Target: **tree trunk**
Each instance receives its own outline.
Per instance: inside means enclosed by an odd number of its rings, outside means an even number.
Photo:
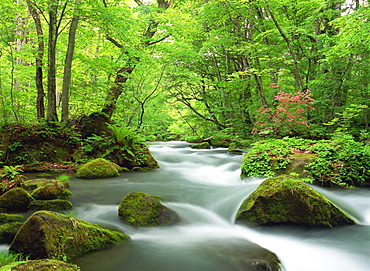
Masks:
[[[112,87],[111,87],[105,99],[105,102],[103,107],[102,112],[103,113],[110,117],[112,116],[116,106],[116,102],[119,96],[121,95],[123,87],[122,84],[123,84],[127,81],[129,76],[133,71],[135,66],[133,67],[124,67],[122,68],[118,71],[114,82],[116,84]]]
[[[43,65],[44,47],[43,32],[40,17],[38,12],[31,2],[32,1],[28,0],[27,3],[29,11],[32,16],[35,23],[36,30],[38,42],[38,52],[36,56],[36,75],[37,101],[36,105],[37,111],[37,119],[45,119],[45,113],[44,98],[45,94],[43,84],[43,71],[42,67]]]
[[[56,60],[56,52],[57,30],[57,5],[53,3],[49,3],[49,29],[48,52],[48,93],[48,98],[47,117],[47,121],[58,121],[56,106],[56,66],[55,68]]]
[[[64,73],[63,79],[62,94],[61,101],[62,99],[62,121],[65,123],[69,122],[68,121],[69,109],[69,91],[71,79],[72,65],[73,58],[75,46],[75,40],[76,32],[79,20],[79,14],[78,8],[73,16],[70,28],[68,42],[68,47],[65,60]]]
[[[303,81],[300,71],[296,54],[293,48],[289,39],[284,32],[277,20],[269,4],[268,0],[264,0],[268,11],[274,23],[280,34],[285,41],[289,50],[291,56],[293,60],[294,66],[294,76],[296,80],[296,82],[301,91],[304,91],[306,88]]]

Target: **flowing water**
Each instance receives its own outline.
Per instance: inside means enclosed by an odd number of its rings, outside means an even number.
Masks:
[[[282,269],[288,271],[361,271],[370,270],[370,189],[344,190],[331,190],[317,188],[324,194],[356,219],[358,224],[330,229],[314,229],[292,226],[248,227],[234,224],[235,214],[244,198],[254,191],[263,180],[249,178],[245,183],[239,178],[242,155],[229,155],[226,149],[196,150],[191,149],[188,144],[180,142],[170,142],[151,145],[150,149],[154,157],[160,164],[162,168],[149,172],[127,172],[116,178],[91,180],[71,179],[71,189],[74,195],[71,199],[75,207],[74,211],[80,219],[120,229],[130,236],[132,240],[84,256],[73,261],[85,271],[148,271],[230,271],[243,270],[243,265],[240,260],[243,250],[247,249],[249,240],[275,253],[282,262]],[[126,193],[135,191],[163,197],[167,200],[164,205],[174,210],[181,216],[182,222],[176,226],[145,228],[135,228],[127,225],[119,219],[117,211],[119,203]]]

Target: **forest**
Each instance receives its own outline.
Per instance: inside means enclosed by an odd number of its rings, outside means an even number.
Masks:
[[[0,269],[37,270],[45,266],[54,270],[205,270],[304,270],[368,270],[369,263],[370,187],[370,9],[368,0],[27,0],[0,0],[0,246]]]
[[[127,1],[109,0],[94,1],[88,0],[16,0],[3,0],[0,5],[0,124],[49,122],[76,123],[82,116],[97,112],[104,113],[115,121],[144,135],[145,140],[200,139],[219,134],[241,139],[270,136],[274,137],[295,136],[310,138],[324,138],[337,129],[346,130],[360,140],[368,138],[369,118],[369,39],[369,9],[367,1],[318,0],[304,1],[247,0],[205,1],[186,0]]]

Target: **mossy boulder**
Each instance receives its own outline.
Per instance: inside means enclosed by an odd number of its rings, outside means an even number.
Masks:
[[[202,142],[198,144],[195,144],[191,146],[190,147],[194,149],[210,149],[211,147],[209,143],[207,142]]]
[[[20,227],[24,224],[20,222],[9,222],[11,223],[7,223],[0,226],[0,243],[5,243],[10,244],[13,240]]]
[[[0,267],[0,271],[23,271],[27,270],[48,271],[78,271],[81,269],[75,265],[61,261],[53,259],[41,259],[39,260],[23,261],[10,263],[2,266]]]
[[[73,208],[73,206],[71,202],[67,200],[57,199],[53,199],[55,200],[38,200],[32,201],[29,205],[29,209],[34,210],[44,210],[63,211],[68,210]]]
[[[0,222],[6,223],[9,222],[16,221],[20,221],[25,219],[23,215],[12,214],[4,213],[0,213]]]
[[[21,253],[25,255],[29,255],[29,259],[59,258],[66,258],[69,260],[85,254],[95,250],[101,249],[129,238],[127,235],[120,231],[110,228],[104,227],[100,225],[73,218],[62,214],[50,211],[38,211],[28,218],[27,220],[19,230],[10,246],[9,251],[16,253]]]
[[[34,190],[31,194],[35,199],[40,200],[65,199],[68,198],[72,196],[72,194],[69,190],[65,188],[65,185],[61,182],[54,180],[53,181],[48,183],[44,183]]]
[[[4,210],[15,211],[24,211],[28,209],[28,206],[30,202],[34,200],[34,199],[27,191],[22,188],[17,187],[10,190],[0,196],[0,209]]]
[[[298,179],[293,178],[287,175],[282,175],[277,177],[266,180],[246,199],[243,202],[237,213],[236,220],[238,222],[257,225],[271,224],[290,223],[301,225],[319,227],[332,227],[336,226],[354,224],[353,220],[322,195],[303,182]]]
[[[87,163],[78,168],[76,173],[76,177],[80,178],[89,179],[100,178],[104,178],[115,177],[119,175],[119,170],[117,169],[121,168],[116,164],[102,158],[98,158]]]
[[[56,185],[61,187],[68,188],[69,186],[69,181],[65,180],[48,179],[44,178],[40,178],[38,179],[31,179],[23,182],[22,184],[22,188],[27,189],[25,190],[33,192],[32,191],[38,188],[49,185]]]
[[[0,128],[0,136],[5,140],[0,144],[2,145],[1,149],[5,150],[2,162],[7,165],[31,164],[37,162],[60,162],[69,160],[71,154],[78,145],[78,138],[72,130],[62,125],[59,125],[55,123],[48,123],[44,124],[27,125],[19,124],[10,124]]]
[[[122,200],[119,206],[118,211],[119,217],[126,222],[134,226],[148,226],[171,225],[179,222],[179,217],[177,213],[161,204],[157,197],[153,197],[147,194],[140,192],[131,192],[126,195]]]

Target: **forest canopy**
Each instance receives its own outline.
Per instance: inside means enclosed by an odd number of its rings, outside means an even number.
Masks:
[[[367,135],[369,124],[369,100],[370,10],[367,1],[312,0],[308,1],[266,0],[147,0],[93,0],[2,0],[0,6],[0,124],[18,123],[55,122],[69,123],[94,112],[102,112],[115,121],[139,131],[150,140],[160,140],[189,137],[205,138],[222,130],[244,138],[254,135],[301,136],[318,138],[336,130],[351,131],[359,136]]]

